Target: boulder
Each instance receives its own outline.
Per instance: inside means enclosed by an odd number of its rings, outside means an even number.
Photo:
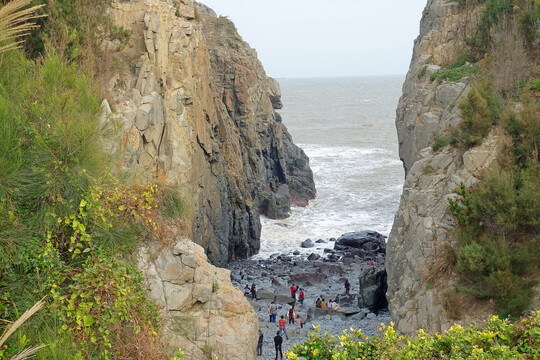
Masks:
[[[308,257],[308,260],[313,261],[320,259],[321,257],[320,255],[315,253],[311,253]]]
[[[335,242],[334,249],[339,250],[349,250],[349,248],[357,249],[361,251],[358,255],[363,256],[368,254],[374,255],[385,251],[386,246],[385,241],[385,236],[375,231],[360,231],[358,232],[353,232],[344,234]]]
[[[328,316],[329,319],[333,316],[337,316],[344,320],[345,316],[341,311],[337,310],[323,309],[314,307],[310,307],[308,310],[307,315],[307,320],[305,321],[311,321],[315,320],[319,318],[324,318]]]
[[[322,239],[319,239],[315,242],[321,244],[327,243]]]
[[[303,272],[305,273],[300,273],[291,275],[290,279],[290,283],[293,283],[305,285],[311,285],[320,284],[326,281],[327,279],[327,275],[319,272]]]
[[[314,247],[314,243],[310,240],[312,239],[307,239],[301,243],[301,247],[304,248],[310,248]]]
[[[322,264],[318,266],[318,271],[321,273],[332,276],[339,276],[344,275],[345,271],[342,266],[335,264]]]
[[[387,276],[385,268],[370,267],[367,271],[362,272],[359,277],[359,283],[360,287],[358,299],[358,306],[366,308],[373,312],[376,312],[382,309],[386,309],[388,305],[386,298],[387,284]]]

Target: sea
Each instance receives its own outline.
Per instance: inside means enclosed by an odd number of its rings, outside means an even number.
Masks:
[[[389,234],[398,207],[404,179],[404,170],[398,154],[398,143],[395,125],[395,112],[405,76],[381,76],[376,77],[360,77],[279,79],[284,107],[279,111],[295,143],[302,148],[309,157],[317,191],[317,198],[311,201],[307,207],[292,207],[289,218],[282,220],[262,219],[261,250],[254,258],[265,259],[276,253],[287,254],[299,250],[304,253],[311,253],[315,249],[299,249],[300,243],[309,238],[314,242],[322,238],[326,244],[318,244],[315,251],[322,252],[325,247],[334,247],[329,238],[337,238],[344,233],[363,230],[375,230],[384,235]]]

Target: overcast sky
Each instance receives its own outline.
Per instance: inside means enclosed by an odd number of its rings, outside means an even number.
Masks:
[[[419,35],[419,22],[427,0],[268,0],[199,0],[215,10],[218,15],[228,16],[236,25],[240,34],[252,47],[256,49],[268,75],[275,77],[313,77],[406,74],[412,54],[413,41]]]

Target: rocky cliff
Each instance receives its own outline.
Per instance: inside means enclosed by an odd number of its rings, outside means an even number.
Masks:
[[[295,145],[275,110],[281,108],[279,83],[267,77],[255,51],[243,41],[230,21],[223,17],[217,18],[212,10],[191,0],[134,0],[111,2],[110,15],[118,33],[126,35],[108,43],[107,48],[115,53],[116,74],[109,83],[108,97],[112,110],[124,130],[124,166],[146,181],[154,181],[178,187],[191,208],[192,239],[202,246],[212,264],[221,265],[236,257],[248,257],[259,250],[260,224],[259,213],[274,217],[286,217],[291,203],[304,205],[316,195],[308,157]]]
[[[431,74],[452,62],[465,47],[464,36],[472,31],[476,9],[463,9],[458,3],[444,0],[429,0],[423,14],[419,36],[415,42],[412,62],[403,87],[403,94],[398,104],[396,125],[398,133],[400,156],[405,167],[406,177],[400,204],[388,242],[387,251],[388,289],[387,295],[390,310],[399,330],[403,333],[410,334],[420,328],[430,331],[441,331],[447,329],[454,322],[444,305],[446,300],[440,287],[435,287],[425,281],[425,275],[434,264],[435,254],[452,241],[452,233],[455,223],[449,211],[448,199],[457,196],[452,192],[462,184],[469,186],[479,181],[480,176],[496,158],[497,154],[504,144],[504,137],[495,127],[480,145],[464,151],[448,146],[436,152],[432,148],[435,136],[444,134],[461,122],[460,102],[467,94],[470,88],[469,79],[465,77],[456,82],[430,80]],[[449,277],[446,286],[451,287],[454,280]]]
[[[162,311],[162,319],[164,323],[164,342],[168,347],[176,350],[181,347],[188,359],[201,359],[216,356],[220,359],[238,359],[240,354],[242,359],[256,359],[256,348],[259,325],[258,316],[240,291],[231,284],[230,271],[215,267],[209,264],[203,249],[189,239],[180,239],[172,248],[159,246],[155,244],[141,248],[139,256],[139,268],[146,276],[150,291],[150,296],[156,300]]]
[[[189,358],[198,359],[215,356],[221,359],[256,358],[255,349],[258,337],[258,317],[241,292],[231,286],[229,271],[212,266],[208,261],[217,266],[237,257],[243,258],[258,252],[261,226],[259,217],[262,212],[271,217],[286,217],[291,204],[306,205],[316,194],[307,156],[292,141],[276,110],[282,107],[279,83],[267,77],[255,51],[243,41],[228,18],[217,17],[212,10],[191,0],[132,0],[128,1],[112,1],[109,11],[114,33],[104,47],[105,55],[114,54],[111,66],[111,77],[104,106],[110,119],[124,131],[123,145],[118,149],[124,154],[122,166],[142,182],[155,182],[179,189],[189,209],[191,239],[178,240],[186,233],[173,224],[163,231],[166,238],[140,249],[139,268],[146,278],[150,295],[160,305],[165,325],[163,342],[172,349],[182,348]]]

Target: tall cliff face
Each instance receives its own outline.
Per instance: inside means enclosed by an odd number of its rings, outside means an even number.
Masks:
[[[275,110],[281,107],[279,84],[267,77],[253,49],[243,42],[230,22],[224,18],[217,18],[211,10],[190,0],[134,0],[129,2],[113,1],[110,11],[112,21],[120,29],[131,34],[126,45],[114,40],[108,46],[112,48],[124,47],[116,56],[117,62],[130,64],[129,69],[120,67],[119,74],[111,80],[108,97],[115,115],[124,127],[125,166],[147,181],[156,181],[180,187],[192,210],[192,239],[203,247],[211,262],[219,266],[236,257],[246,257],[258,252],[261,225],[258,215],[262,212],[274,217],[286,216],[290,202],[305,204],[316,195],[308,157],[295,145]]]
[[[465,48],[464,36],[470,32],[475,12],[461,10],[457,3],[441,0],[429,0],[423,14],[419,36],[415,42],[412,62],[403,87],[403,94],[398,104],[396,125],[398,132],[400,156],[404,164],[406,177],[400,204],[388,242],[387,251],[388,293],[389,308],[400,332],[410,334],[420,328],[430,331],[444,331],[454,322],[444,305],[445,299],[440,287],[435,288],[424,280],[426,273],[432,267],[436,252],[452,241],[451,235],[455,225],[448,208],[448,199],[456,196],[453,192],[462,183],[469,187],[478,181],[481,174],[494,161],[505,140],[497,129],[493,129],[481,144],[464,152],[448,146],[439,152],[434,152],[431,147],[434,137],[457,125],[461,121],[459,104],[469,91],[469,80],[464,78],[457,82],[430,82],[430,75],[454,59]],[[449,278],[446,286],[451,287],[455,279]]]

